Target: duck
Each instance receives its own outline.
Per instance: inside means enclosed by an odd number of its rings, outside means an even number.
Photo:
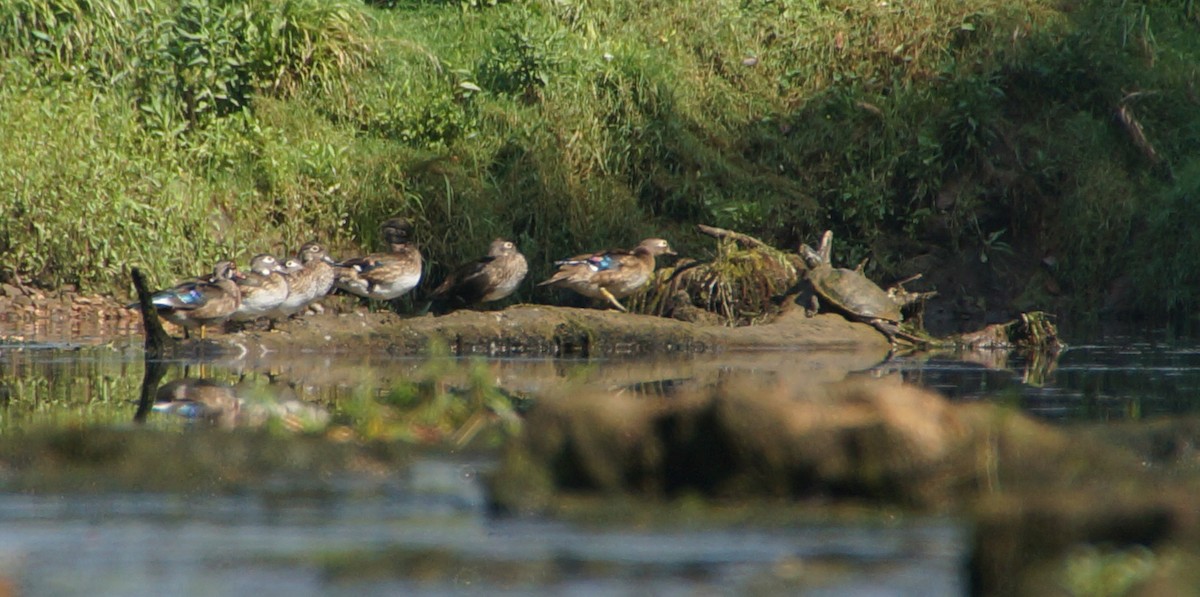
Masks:
[[[152,295],[151,302],[160,316],[184,328],[185,338],[190,338],[190,329],[199,328],[200,339],[204,339],[206,326],[223,322],[235,313],[241,303],[241,292],[235,281],[242,277],[233,261],[223,261],[216,264],[212,277],[189,280],[168,289],[160,290]]]
[[[218,424],[222,426],[232,426],[239,414],[242,403],[232,386],[220,381],[202,378],[181,378],[160,386],[156,392],[152,411],[174,415],[193,420],[201,420]]]
[[[554,262],[559,268],[551,277],[537,285],[565,288],[589,298],[604,300],[624,313],[629,310],[618,300],[632,294],[643,287],[656,269],[656,257],[660,255],[675,255],[668,242],[660,238],[649,238],[642,241],[632,250],[611,250],[582,255]]]
[[[412,291],[421,281],[423,269],[423,258],[418,248],[410,244],[411,224],[406,218],[391,218],[380,224],[381,236],[388,245],[389,252],[375,253],[343,261],[337,265],[336,287],[350,294],[369,299],[391,301]]]
[[[282,264],[279,271],[286,276],[287,275],[294,273],[300,270],[303,266],[302,262],[298,259],[294,257],[290,257]]]
[[[284,269],[289,291],[287,297],[275,308],[267,314],[273,319],[285,318],[300,311],[324,297],[332,288],[335,280],[334,261],[328,254],[324,246],[317,242],[311,241],[302,246],[297,256],[299,267],[290,268],[285,265]]]
[[[186,377],[168,382],[157,389],[151,411],[180,417],[187,420],[205,422],[227,428],[238,426],[259,427],[278,420],[285,428],[297,431],[321,428],[328,422],[330,415],[324,408],[300,399],[291,385],[271,383],[265,386],[243,380],[234,385],[215,379]]]
[[[528,270],[527,260],[512,241],[501,238],[491,241],[487,255],[457,268],[429,295],[436,312],[444,312],[449,309],[501,300],[511,295],[525,278]]]
[[[242,278],[236,281],[241,294],[241,304],[230,319],[234,321],[252,321],[269,313],[283,303],[289,295],[289,285],[282,266],[274,256],[262,252],[251,259],[249,271],[243,274]]]

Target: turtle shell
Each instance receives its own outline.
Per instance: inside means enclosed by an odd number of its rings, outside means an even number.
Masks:
[[[810,270],[809,277],[816,293],[830,305],[853,316],[865,319],[878,319],[894,322],[902,321],[901,309],[884,290],[861,273],[855,270],[822,266]]]

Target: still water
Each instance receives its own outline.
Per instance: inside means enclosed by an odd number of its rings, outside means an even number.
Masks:
[[[788,527],[661,526],[628,528],[491,514],[482,479],[496,462],[499,431],[469,412],[438,411],[438,424],[407,418],[398,395],[432,386],[469,388],[461,395],[503,397],[518,406],[580,388],[661,394],[738,375],[801,377],[807,382],[839,379],[848,375],[899,376],[960,401],[1000,401],[1058,425],[1192,413],[1200,375],[1200,348],[1183,343],[1116,338],[1071,347],[1055,357],[990,354],[897,357],[882,363],[870,355],[770,353],[636,361],[578,361],[519,359],[468,362],[447,358],[431,361],[382,355],[232,355],[166,362],[157,388],[193,387],[202,379],[238,406],[212,418],[164,403],[145,420],[149,426],[187,433],[283,419],[283,433],[341,427],[358,436],[429,442],[409,464],[366,490],[349,478],[316,495],[278,490],[278,478],[262,483],[275,489],[204,493],[52,492],[0,492],[0,594],[59,595],[576,594],[580,595],[782,593],[881,595],[959,595],[967,592],[968,530],[952,520],[880,520],[874,524],[806,523]],[[136,337],[88,341],[0,344],[0,430],[9,435],[44,426],[133,427],[146,367]],[[361,419],[378,417],[385,402],[387,418],[366,425]],[[459,449],[472,441],[484,449]]]

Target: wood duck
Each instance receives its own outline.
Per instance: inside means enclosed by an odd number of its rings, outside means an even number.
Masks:
[[[245,273],[237,282],[241,295],[241,304],[230,320],[237,321],[252,321],[269,313],[283,303],[289,295],[289,285],[282,266],[274,256],[264,253],[253,257],[250,264],[250,271]]]
[[[328,412],[320,406],[301,400],[288,384],[273,384],[264,386],[242,381],[234,385],[208,378],[181,378],[160,386],[157,390],[152,410],[196,421],[208,422],[221,427],[248,426],[255,427],[279,420],[287,429],[300,430],[323,427],[330,417]]]
[[[182,378],[167,383],[158,388],[152,410],[195,420],[202,420],[232,427],[241,409],[241,402],[231,385],[219,381],[201,378]]]
[[[435,312],[444,312],[450,309],[503,299],[512,294],[524,279],[528,270],[526,259],[513,242],[498,237],[490,244],[487,256],[463,265],[451,273],[430,296]]]
[[[333,286],[335,275],[333,264],[335,263],[328,255],[324,246],[316,242],[308,242],[302,246],[297,258],[301,266],[285,274],[289,291],[285,300],[268,314],[271,318],[283,318],[299,312],[324,297]],[[290,271],[285,266],[284,271]]]
[[[389,252],[373,254],[346,260],[338,264],[336,286],[351,294],[370,299],[389,301],[400,297],[414,289],[421,281],[423,264],[420,251],[408,242],[412,224],[404,218],[391,218],[381,224],[381,236],[389,247]]]
[[[294,257],[290,257],[281,266],[279,271],[286,276],[299,271],[303,266],[302,262]]]
[[[668,242],[662,239],[650,238],[643,241],[632,250],[611,250],[582,255],[565,260],[555,262],[559,267],[556,273],[548,279],[538,284],[565,288],[594,299],[602,299],[624,312],[628,311],[618,300],[634,293],[646,284],[655,269],[657,255],[675,255]]]
[[[232,261],[222,261],[215,266],[213,275],[207,279],[195,279],[180,284],[172,288],[159,291],[151,297],[151,302],[162,317],[184,327],[185,338],[190,338],[190,329],[199,328],[203,340],[205,326],[225,321],[236,311],[240,304],[240,290],[235,282],[241,275]]]

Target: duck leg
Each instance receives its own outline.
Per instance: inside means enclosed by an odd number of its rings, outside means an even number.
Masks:
[[[628,312],[628,309],[623,306],[606,288],[600,287],[600,292],[609,302],[622,312]]]

